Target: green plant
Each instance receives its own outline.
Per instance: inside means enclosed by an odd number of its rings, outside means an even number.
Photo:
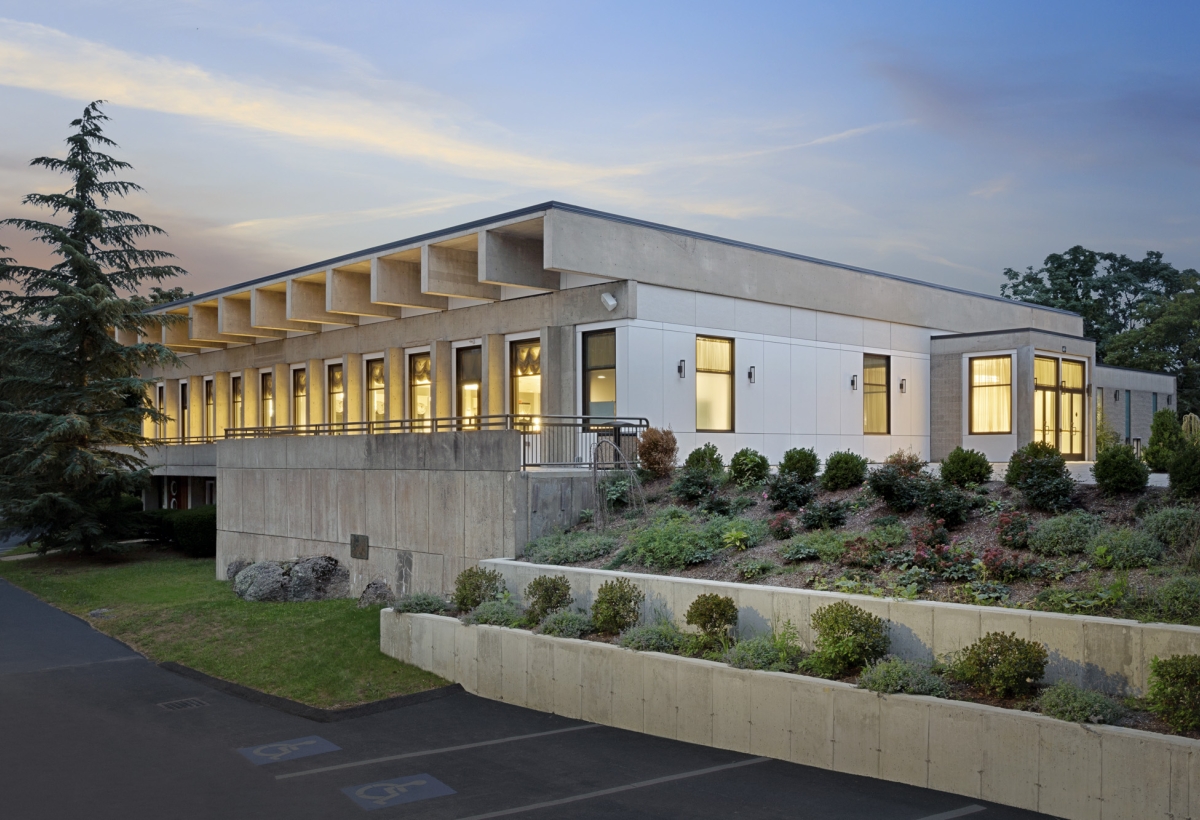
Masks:
[[[1038,711],[1060,720],[1078,723],[1111,724],[1120,719],[1125,712],[1117,702],[1101,693],[1086,690],[1066,680],[1060,680],[1043,691],[1037,701]]]
[[[950,693],[948,685],[927,666],[899,658],[889,657],[867,666],[862,672],[858,681],[857,687],[884,694],[902,694],[948,697]]]
[[[1152,420],[1150,440],[1143,454],[1148,466],[1155,472],[1165,472],[1169,469],[1172,459],[1183,443],[1183,432],[1178,418],[1174,410],[1162,409],[1155,413]]]
[[[786,621],[780,631],[767,635],[757,636],[739,641],[725,653],[724,662],[736,668],[783,672],[795,672],[804,657],[804,650],[799,644],[797,631],[790,621]]]
[[[767,522],[740,517],[729,519],[715,518],[706,525],[701,537],[710,545],[714,552],[719,548],[732,549],[740,551],[758,546],[767,538],[769,531]]]
[[[1030,534],[1028,541],[1030,550],[1040,555],[1055,556],[1062,556],[1083,553],[1091,541],[1103,528],[1103,522],[1099,517],[1082,511],[1076,511],[1045,520]]]
[[[879,516],[871,521],[869,525],[873,528],[890,526],[903,524],[901,520],[898,516],[889,514],[887,515]]]
[[[685,465],[678,473],[671,487],[671,493],[682,502],[695,503],[703,499],[712,497],[717,488],[717,483],[712,472],[698,467]]]
[[[431,593],[412,593],[399,596],[391,606],[394,611],[400,613],[415,613],[438,614],[444,612],[448,609],[448,604],[441,596]]]
[[[602,584],[596,594],[592,607],[592,621],[597,631],[606,634],[618,634],[638,622],[645,595],[633,582],[626,578],[616,578]]]
[[[781,512],[773,517],[768,521],[768,531],[774,539],[781,541],[791,538],[794,533],[794,526],[792,518],[785,512]]]
[[[822,529],[832,529],[845,525],[847,517],[847,506],[845,502],[833,500],[824,502],[814,501],[802,510],[799,519],[802,526],[807,530]]]
[[[1179,497],[1186,498],[1195,498],[1200,497],[1200,444],[1188,441],[1181,446],[1172,460],[1169,469],[1169,481],[1172,492]]]
[[[750,448],[744,448],[735,453],[730,463],[730,478],[738,487],[745,488],[755,487],[766,481],[770,471],[770,463],[766,456]]]
[[[1014,452],[1010,458],[1004,481],[1019,490],[1029,507],[1048,512],[1062,512],[1070,507],[1074,484],[1062,455],[1053,445],[1043,442],[1034,441]]]
[[[455,590],[452,600],[458,610],[462,612],[473,610],[486,601],[496,599],[504,588],[504,577],[497,571],[476,566],[467,568],[458,575],[455,581]]]
[[[773,511],[787,510],[794,512],[810,503],[817,493],[811,483],[804,481],[796,474],[781,472],[767,478],[767,489],[765,495]]]
[[[867,485],[876,496],[883,500],[890,510],[901,513],[908,512],[917,507],[921,502],[925,487],[929,480],[928,476],[910,473],[896,465],[886,464],[870,472],[867,478]]]
[[[927,464],[920,455],[910,450],[899,450],[885,457],[884,465],[897,468],[906,475],[914,476],[920,474]]]
[[[700,470],[718,478],[724,474],[725,469],[723,459],[714,443],[710,442],[694,449],[687,457],[683,466],[687,469]]]
[[[720,545],[710,543],[688,521],[677,518],[660,518],[644,528],[634,532],[625,548],[615,556],[611,566],[616,566],[628,562],[659,569],[676,569],[709,560]]]
[[[594,521],[595,511],[591,509],[581,509],[579,515],[579,521],[583,524],[589,524]]]
[[[876,524],[865,536],[870,543],[878,545],[881,550],[894,550],[904,546],[909,541],[909,534],[906,528],[898,522],[880,526]]]
[[[609,507],[617,508],[626,506],[630,500],[630,494],[634,485],[634,477],[631,473],[623,471],[609,471],[600,480],[599,495]]]
[[[1095,583],[1088,589],[1053,588],[1044,590],[1035,597],[1034,608],[1039,610],[1066,613],[1103,614],[1118,613],[1131,604],[1134,596],[1127,578],[1121,578],[1106,586]]]
[[[558,637],[571,638],[581,638],[593,631],[594,627],[590,618],[584,613],[561,610],[548,615],[540,622],[540,630],[542,634]]]
[[[815,451],[809,448],[794,448],[785,452],[778,468],[779,474],[789,476],[801,484],[809,484],[815,480],[820,468],[820,461]]]
[[[1028,547],[1032,525],[1030,517],[1025,513],[1013,511],[1014,512],[1001,512],[998,517],[996,532],[999,544],[1009,549],[1024,549]]]
[[[836,491],[861,485],[867,477],[868,460],[847,450],[832,453],[826,460],[824,471],[821,476],[821,488],[827,491]]]
[[[1153,658],[1151,662],[1151,673],[1146,699],[1149,709],[1177,731],[1192,731],[1200,728],[1200,655],[1184,655],[1163,659]]]
[[[982,484],[991,480],[993,469],[991,464],[983,453],[958,446],[947,455],[941,464],[940,475],[942,480],[960,487],[972,484]]]
[[[988,693],[1001,697],[1012,697],[1031,693],[1043,676],[1048,658],[1047,650],[1041,644],[1018,637],[1013,633],[992,632],[985,635],[977,641],[951,658],[947,663],[948,673],[954,679],[977,687]]]
[[[566,577],[541,575],[535,578],[526,586],[524,593],[530,621],[535,624],[540,623],[549,615],[567,608],[572,600],[570,580]]]
[[[935,479],[925,482],[920,500],[926,516],[932,521],[939,521],[948,528],[954,528],[966,523],[972,506],[972,498],[955,486]]]
[[[580,532],[558,533],[542,537],[526,545],[523,555],[531,562],[545,564],[560,565],[592,560],[611,553],[618,543],[616,538],[598,533],[582,531]]]
[[[845,549],[845,536],[825,529],[814,532],[795,536],[780,549],[780,556],[787,561],[804,561],[819,558],[824,561],[832,562],[839,560]]]
[[[474,624],[513,627],[521,626],[525,619],[525,615],[515,602],[505,599],[484,600],[464,618],[465,623]]]
[[[1150,614],[1157,619],[1165,622],[1196,625],[1200,622],[1200,579],[1193,576],[1180,576],[1170,580],[1154,591],[1150,598]]]
[[[817,610],[811,617],[811,624],[817,635],[814,645],[814,651],[802,664],[802,669],[822,677],[841,677],[860,667],[865,666],[881,658],[887,653],[889,645],[887,622],[846,601],[840,601]]]
[[[210,557],[216,555],[217,524],[216,517],[216,506],[209,505],[184,510],[172,511],[168,513],[173,539],[178,545],[181,552],[191,557]]]
[[[704,593],[697,596],[690,605],[685,616],[685,621],[688,625],[695,626],[708,638],[723,641],[727,640],[730,629],[736,625],[738,618],[738,608],[732,598],[711,593]]]
[[[735,568],[738,574],[739,579],[748,582],[760,577],[771,574],[778,569],[777,565],[772,561],[765,559],[750,558],[736,563]]]
[[[1113,446],[1098,454],[1091,470],[1098,487],[1107,494],[1143,492],[1148,483],[1150,468],[1139,457],[1132,446],[1122,444]]]
[[[1101,530],[1089,543],[1087,549],[1092,561],[1099,567],[1123,570],[1151,566],[1161,558],[1162,546],[1159,542],[1147,533],[1129,527]]]
[[[1099,454],[1110,447],[1121,443],[1121,439],[1120,435],[1113,427],[1107,415],[1103,410],[1103,402],[1097,407],[1098,413],[1096,436],[1096,453]]]
[[[1200,509],[1185,506],[1163,508],[1144,517],[1141,524],[1143,530],[1159,541],[1169,553],[1182,557],[1192,557],[1200,546]]]
[[[639,437],[637,449],[639,464],[653,475],[660,478],[669,476],[674,470],[678,454],[678,443],[672,430],[649,427]]]

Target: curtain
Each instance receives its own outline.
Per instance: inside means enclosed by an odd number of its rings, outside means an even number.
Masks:
[[[970,432],[974,434],[999,433],[1010,433],[1012,429],[1011,422],[1011,356],[971,359],[970,364],[970,382],[971,386],[970,409],[971,419]]]

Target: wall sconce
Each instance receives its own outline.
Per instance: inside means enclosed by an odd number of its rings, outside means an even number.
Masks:
[[[611,293],[603,292],[600,297],[603,305],[609,312],[615,309],[617,305],[617,300]]]
[[[681,359],[678,363],[677,368],[678,377],[681,379],[685,379],[685,360]]]
[[[857,390],[857,375],[852,375],[850,383],[852,390]]]
[[[906,379],[900,379],[899,384],[899,390],[902,394],[906,393]]]
[[[755,383],[755,367],[751,366],[748,371],[747,375],[750,383]]]
[[[1066,346],[1062,346],[1061,351],[1062,353],[1066,353],[1067,352],[1067,348]]]
[[[1114,402],[1119,402],[1120,398],[1119,397],[1119,390],[1114,390]]]

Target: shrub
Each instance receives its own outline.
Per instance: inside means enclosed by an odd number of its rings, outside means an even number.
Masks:
[[[1191,556],[1200,544],[1200,510],[1192,507],[1169,507],[1157,511],[1146,516],[1142,521],[1142,529],[1160,542],[1167,551],[1176,556]]]
[[[755,637],[739,641],[725,654],[724,661],[735,668],[783,672],[794,672],[804,657],[804,651],[798,642],[798,635],[794,626],[788,620],[779,632]]]
[[[1138,456],[1132,446],[1122,444],[1110,447],[1098,455],[1091,469],[1098,488],[1107,494],[1143,492],[1148,483],[1150,469]]]
[[[943,522],[934,521],[914,525],[911,530],[911,539],[919,545],[932,546],[944,545],[949,543],[950,539],[948,530],[944,527]]]
[[[1169,469],[1169,480],[1171,489],[1178,497],[1191,498],[1200,497],[1200,445],[1190,442],[1181,446],[1172,460]]]
[[[623,471],[611,471],[604,474],[599,481],[598,494],[605,504],[614,508],[627,506],[630,500],[630,494],[634,487],[634,476],[630,473]]]
[[[813,653],[804,662],[801,668],[823,677],[842,677],[855,669],[869,664],[881,658],[888,652],[889,640],[885,621],[846,601],[840,601],[815,611],[811,617],[812,628],[817,632]]]
[[[812,501],[816,494],[812,484],[803,481],[795,474],[782,472],[768,478],[766,496],[773,511],[786,510],[794,512],[805,506]]]
[[[861,674],[858,681],[857,687],[884,694],[894,694],[898,693],[948,698],[950,691],[946,683],[926,666],[899,658],[889,657],[866,667]]]
[[[780,549],[780,556],[787,561],[804,561],[819,558],[826,561],[837,561],[845,550],[845,539],[842,535],[826,530],[822,530],[809,534],[795,536]]]
[[[592,621],[597,631],[608,634],[618,634],[636,623],[639,619],[642,605],[645,598],[644,593],[627,578],[618,578],[603,583],[597,592],[592,607]]]
[[[892,510],[900,513],[909,512],[920,504],[928,477],[907,472],[899,466],[886,464],[870,472],[867,478],[867,486]]]
[[[909,450],[899,450],[885,458],[884,465],[894,467],[900,470],[903,474],[913,476],[920,474],[927,463],[917,454]]]
[[[1042,692],[1037,701],[1038,710],[1042,713],[1061,720],[1078,723],[1111,724],[1120,719],[1124,712],[1120,705],[1108,697],[1098,692],[1085,690],[1067,680],[1061,680]]]
[[[1004,480],[1007,485],[1014,488],[1019,488],[1020,482],[1029,476],[1030,469],[1030,463],[1034,460],[1041,458],[1061,457],[1061,454],[1055,446],[1047,442],[1033,441],[1013,453],[1007,466]]]
[[[1151,674],[1146,699],[1151,711],[1160,717],[1177,731],[1192,731],[1200,728],[1200,655],[1185,655],[1165,659],[1153,658],[1151,662]]]
[[[1103,529],[1103,522],[1099,517],[1082,511],[1077,511],[1045,520],[1030,534],[1028,541],[1030,550],[1040,555],[1061,556],[1083,553],[1091,541]]]
[[[986,574],[989,579],[1005,583],[1010,583],[1028,575],[1030,564],[1000,547],[985,549],[980,558]]]
[[[704,471],[716,477],[723,476],[725,468],[723,459],[714,443],[709,442],[693,450],[687,457],[684,464],[685,468]]]
[[[1009,549],[1024,549],[1028,547],[1031,530],[1031,519],[1027,514],[1020,512],[1003,512],[999,514],[996,532],[1000,545]]]
[[[1032,442],[1012,453],[1005,478],[1006,483],[1019,490],[1030,507],[1047,512],[1062,512],[1070,507],[1074,484],[1062,455],[1054,446],[1043,442]]]
[[[708,523],[700,537],[713,552],[721,548],[742,551],[757,546],[763,542],[768,534],[768,527],[765,522],[740,517],[731,519],[716,518]]]
[[[685,616],[685,622],[700,629],[708,638],[720,640],[727,638],[729,630],[736,625],[738,617],[737,605],[732,598],[711,593],[705,593],[698,596],[690,605]]]
[[[679,653],[689,642],[689,636],[684,633],[669,619],[659,617],[652,623],[633,626],[622,632],[618,639],[618,644],[623,647],[639,651],[652,651],[673,654]]]
[[[930,480],[925,482],[921,499],[922,506],[927,517],[933,521],[941,521],[948,529],[960,526],[967,521],[972,505],[972,498],[955,486],[939,480]]]
[[[909,539],[909,533],[902,524],[897,522],[881,526],[875,525],[866,537],[872,544],[877,544],[883,549],[890,550],[897,549],[905,545]]]
[[[715,552],[715,546],[710,546],[688,522],[677,518],[662,518],[630,536],[628,545],[617,557],[616,564],[626,561],[657,569],[676,569],[709,560]]]
[[[958,446],[946,456],[941,465],[940,476],[942,480],[960,487],[970,484],[982,484],[991,480],[993,469],[986,456],[980,452]]]
[[[617,541],[614,537],[592,532],[572,532],[548,535],[527,544],[524,551],[524,557],[535,563],[559,565],[592,560],[608,554],[616,547]]]
[[[1093,562],[1099,567],[1123,570],[1151,566],[1161,558],[1162,550],[1161,544],[1149,534],[1130,528],[1125,528],[1101,530],[1089,543],[1087,549]]]
[[[398,597],[392,605],[394,611],[400,613],[417,613],[436,614],[444,612],[449,608],[447,602],[438,595],[431,593],[412,593]]]
[[[808,484],[814,481],[819,471],[820,461],[815,451],[809,448],[795,448],[785,452],[778,469],[779,474],[790,476],[801,484]]]
[[[768,529],[772,537],[781,541],[791,538],[794,533],[793,521],[787,513],[782,512],[771,518],[768,524]]]
[[[873,528],[880,527],[885,527],[893,525],[898,525],[902,524],[901,520],[898,516],[889,514],[877,517],[870,522],[870,526]]]
[[[526,587],[524,593],[529,618],[532,623],[540,623],[550,614],[566,609],[572,601],[570,581],[566,576],[542,576],[535,577]]]
[[[873,542],[862,536],[847,539],[844,543],[844,551],[839,560],[842,565],[856,567],[876,567],[883,563],[884,549],[879,543]]]
[[[671,493],[678,499],[684,502],[693,503],[712,496],[717,488],[717,483],[713,473],[701,468],[690,466],[686,466],[680,470],[671,486]]]
[[[955,679],[975,686],[998,697],[1011,697],[1031,693],[1043,676],[1048,658],[1047,651],[1041,644],[1017,637],[1015,633],[992,632],[986,635],[953,657],[948,664],[948,674]]]
[[[184,510],[170,511],[167,515],[170,525],[173,539],[182,553],[191,557],[212,557],[216,555],[216,508],[213,504]]]
[[[820,529],[832,529],[842,526],[846,523],[848,512],[846,502],[831,500],[823,503],[814,501],[804,508],[800,516],[799,521],[804,528],[809,530]]]
[[[591,620],[586,614],[561,610],[548,615],[541,621],[540,630],[543,634],[557,637],[574,638],[578,639],[592,632],[594,628]]]
[[[496,599],[483,601],[464,618],[466,623],[511,627],[520,626],[524,620],[524,614],[516,604],[509,600]]]
[[[497,571],[476,566],[468,568],[459,574],[455,581],[455,591],[452,599],[457,609],[464,612],[473,610],[486,601],[495,599],[504,588],[503,576]]]
[[[1170,467],[1172,459],[1183,443],[1183,435],[1181,426],[1175,411],[1168,409],[1164,409],[1156,412],[1153,416],[1149,441],[1143,455],[1148,466],[1155,472],[1166,472]]]
[[[637,451],[640,466],[659,478],[669,476],[674,470],[678,454],[678,443],[672,430],[649,427],[640,435]]]
[[[760,577],[771,574],[778,568],[776,564],[766,559],[749,558],[735,564],[735,568],[738,574],[739,579],[748,582]]]
[[[1200,620],[1200,579],[1190,576],[1180,576],[1172,579],[1154,591],[1150,599],[1151,613],[1158,619],[1166,622],[1196,625]]]
[[[868,460],[849,451],[839,451],[831,454],[826,461],[825,469],[821,477],[821,488],[827,491],[834,491],[851,488],[862,484],[866,477],[868,464]]]
[[[767,457],[751,448],[743,448],[733,455],[730,465],[730,478],[738,486],[744,488],[755,487],[766,481],[770,471],[770,464]]]

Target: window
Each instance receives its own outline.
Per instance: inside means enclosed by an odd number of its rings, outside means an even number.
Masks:
[[[733,340],[698,336],[696,342],[696,431],[733,431]]]
[[[179,422],[178,427],[180,437],[187,438],[190,434],[189,406],[188,385],[187,381],[181,380],[179,386]]]
[[[1050,444],[1057,447],[1058,391],[1058,360],[1054,358],[1038,356],[1034,358],[1034,421],[1033,440]]]
[[[260,424],[265,427],[273,427],[275,422],[273,380],[273,373],[264,371],[260,376]]]
[[[864,434],[890,434],[890,357],[870,354],[863,354],[863,368]]]
[[[616,416],[616,386],[615,382],[616,336],[615,330],[607,330],[587,333],[583,334],[583,411],[585,416],[605,417],[610,418]]]
[[[409,418],[415,420],[431,420],[431,358],[428,352],[409,354],[409,382],[410,386],[409,405]],[[429,425],[423,425],[423,429],[429,430]]]
[[[384,360],[380,359],[375,359],[366,361],[366,378],[367,412],[368,420],[372,422],[384,421],[386,417],[386,402]]]
[[[969,413],[969,430],[971,434],[1008,434],[1012,432],[1011,416],[1012,392],[1011,376],[1012,364],[1011,356],[973,358],[969,360],[970,382]]]
[[[161,384],[157,386],[156,395],[156,409],[161,414],[165,414],[165,385]],[[166,438],[166,422],[165,417],[157,423],[157,434],[159,438]]]
[[[339,364],[328,365],[327,375],[328,393],[328,421],[332,424],[342,424],[345,420],[344,387],[344,379],[343,366]]]
[[[512,342],[510,348],[510,413],[527,419],[539,417],[541,412],[540,340]]]
[[[204,408],[203,435],[208,438],[215,437],[215,405],[214,382],[211,378],[203,382],[204,398]]]
[[[243,424],[243,389],[241,376],[231,376],[231,413],[230,426],[234,428],[240,428]]]
[[[307,369],[294,369],[292,373],[292,421],[294,425],[307,425]]]
[[[466,418],[478,418],[481,414],[482,355],[480,346],[456,348],[456,357],[457,415]],[[478,422],[470,423],[470,429],[478,428]]]

